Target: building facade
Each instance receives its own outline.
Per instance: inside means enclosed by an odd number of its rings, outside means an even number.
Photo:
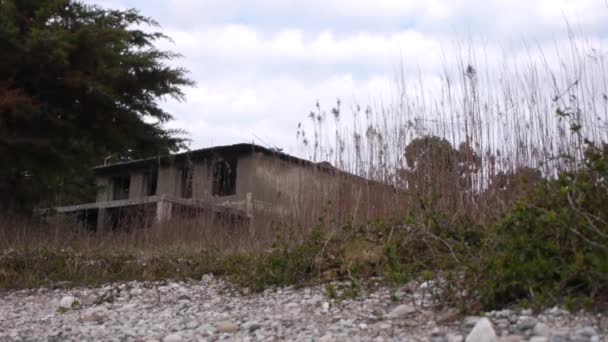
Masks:
[[[202,149],[173,155],[117,163],[94,168],[96,183],[98,187],[96,202],[55,208],[59,212],[75,215],[87,222],[89,227],[99,231],[130,223],[147,225],[169,220],[177,214],[206,212],[251,221],[257,212],[269,212],[276,215],[284,215],[297,210],[310,210],[330,201],[343,201],[367,190],[370,182],[334,168],[328,163],[314,163],[275,150],[252,144],[237,144]]]

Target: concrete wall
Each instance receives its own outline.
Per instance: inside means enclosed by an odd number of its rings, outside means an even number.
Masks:
[[[132,170],[128,172],[130,177],[129,192],[129,199],[145,197],[147,190],[147,181],[143,171],[137,170]],[[114,189],[113,179],[123,174],[115,174],[111,175],[96,176],[96,184],[99,189],[97,193],[96,200],[98,202],[112,201],[114,197],[113,193]]]
[[[317,206],[326,203],[332,196],[338,192],[342,182],[341,177],[307,166],[276,158],[260,153],[255,153],[250,158],[247,164],[250,175],[247,179],[243,180],[243,188],[252,193],[255,200],[271,203],[275,210],[288,212],[296,208],[306,209],[302,205],[313,204]]]
[[[161,166],[158,171],[157,195],[160,196],[164,195],[171,196],[178,196],[181,182],[179,179],[178,168],[172,164],[168,166]]]
[[[130,172],[129,199],[140,198],[146,196],[147,186],[147,180],[144,176],[143,172]]]
[[[382,189],[361,179],[321,169],[305,164],[299,164],[257,152],[238,156],[226,156],[237,158],[236,181],[236,194],[228,196],[212,196],[214,158],[193,160],[192,191],[192,198],[215,204],[225,205],[237,209],[244,209],[247,204],[247,194],[251,193],[256,210],[262,207],[277,213],[289,213],[297,212],[318,217],[322,208],[327,207],[328,202],[338,206],[340,211],[349,214],[363,210],[371,212],[390,201],[387,188]],[[177,164],[163,165],[159,167],[156,196],[181,197],[181,176],[179,171],[182,166]],[[130,199],[146,197],[145,170],[129,170],[131,176],[129,194]],[[113,175],[97,177],[97,183],[106,189],[98,193],[97,201],[111,201],[113,186],[111,182]]]

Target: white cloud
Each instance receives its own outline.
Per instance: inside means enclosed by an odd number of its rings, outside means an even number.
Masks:
[[[422,80],[426,86],[437,88],[438,75],[446,63],[455,63],[454,57],[469,48],[482,64],[486,58],[490,65],[489,73],[501,66],[491,63],[505,56],[539,57],[535,45],[546,47],[568,39],[566,21],[585,38],[595,42],[607,36],[608,7],[603,0],[350,0],[298,1],[276,0],[243,1],[235,0],[209,1],[187,0],[92,0],[88,2],[111,7],[135,7],[158,20],[175,43],[161,43],[161,47],[183,53],[184,59],[173,62],[189,69],[197,84],[197,88],[187,89],[187,103],[166,102],[166,108],[177,117],[170,127],[183,128],[191,132],[194,147],[248,141],[257,136],[269,144],[287,147],[294,146],[296,124],[304,119],[318,98],[327,110],[339,96],[347,108],[355,102],[363,104],[390,99],[397,94],[393,81],[402,63],[409,85]],[[532,47],[528,52],[521,43],[526,40]],[[553,61],[556,55],[544,56]]]

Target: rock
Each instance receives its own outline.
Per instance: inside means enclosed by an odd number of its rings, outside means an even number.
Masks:
[[[129,303],[117,309],[119,311],[128,311],[136,308],[137,306],[137,304],[133,303]]]
[[[398,299],[401,299],[406,296],[406,292],[404,290],[400,289],[401,290],[397,290],[394,294],[394,297]]]
[[[475,325],[481,318],[482,317],[476,316],[468,316],[464,319],[463,324],[467,327],[471,327]]]
[[[558,329],[560,330],[556,330],[552,331],[551,341],[554,342],[562,342],[569,341],[569,334],[568,330],[564,329]]]
[[[584,336],[589,338],[597,334],[596,330],[592,327],[590,326],[589,326],[576,330],[576,334],[579,335]]]
[[[197,329],[197,331],[207,334],[212,334],[217,331],[217,328],[214,326],[210,324],[206,324],[199,326]]]
[[[200,325],[198,321],[194,320],[187,322],[186,324],[186,328],[189,329],[195,329]]]
[[[415,312],[416,312],[416,310],[413,306],[405,304],[403,304],[394,308],[386,317],[389,319],[393,319],[402,318],[406,316]]]
[[[506,335],[508,336],[501,337],[499,340],[499,342],[521,342],[525,339],[524,338],[518,335]]]
[[[319,341],[320,342],[330,342],[334,341],[334,337],[330,334],[326,334],[320,338]]]
[[[449,342],[463,342],[464,339],[462,335],[450,333],[446,334],[446,341]]]
[[[250,332],[253,332],[261,328],[262,326],[258,322],[254,321],[251,321],[246,323],[241,327],[246,330]]]
[[[541,322],[539,322],[534,326],[532,334],[535,336],[550,337],[551,331],[549,327],[545,324]]]
[[[185,294],[182,294],[178,296],[177,301],[189,301],[191,300],[190,296],[189,296]]]
[[[533,313],[534,312],[530,309],[526,309],[522,310],[520,314],[523,316],[531,316]]]
[[[94,308],[88,310],[84,313],[83,313],[81,317],[82,321],[87,322],[93,322],[98,323],[103,321],[107,316],[108,315],[106,310],[101,308]]]
[[[478,320],[474,327],[471,331],[466,338],[466,342],[493,342],[497,341],[497,337],[495,332],[489,319],[484,317]]]
[[[285,305],[285,307],[287,310],[291,310],[297,308],[298,308],[299,305],[296,303],[292,303],[294,302],[290,303],[289,303]]]
[[[213,280],[213,278],[214,278],[212,274],[204,274],[201,279],[202,282],[207,283]]]
[[[533,329],[536,325],[537,324],[537,320],[535,318],[531,317],[526,317],[522,319],[522,320],[518,325],[518,329],[521,331],[525,331]]]
[[[139,288],[134,288],[130,290],[129,293],[130,296],[134,297],[142,294],[144,292]]]
[[[529,342],[549,342],[549,339],[547,337],[543,336],[534,336],[529,339]]]
[[[232,333],[236,331],[237,329],[237,324],[233,322],[227,321],[217,322],[216,325],[217,331],[221,333]]]
[[[182,336],[178,334],[174,333],[168,335],[163,338],[163,342],[181,342],[182,340]]]
[[[70,296],[64,296],[60,301],[59,303],[59,307],[66,310],[74,308],[78,303],[76,297]]]
[[[444,310],[437,315],[437,322],[442,323],[450,323],[455,321],[460,317],[459,312],[457,309],[449,308]]]

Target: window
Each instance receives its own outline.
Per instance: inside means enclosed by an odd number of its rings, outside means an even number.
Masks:
[[[115,177],[113,180],[113,200],[123,200],[129,198],[130,180],[130,175],[122,175],[124,176]]]
[[[152,170],[151,170],[144,173],[143,182],[142,187],[143,185],[143,193],[147,196],[152,196],[156,195],[158,180],[158,173],[156,169]]]
[[[186,198],[191,198],[192,196],[192,168],[188,166],[180,169],[181,188],[180,193],[181,193],[181,197]]]
[[[236,184],[237,160],[232,160],[228,161],[220,159],[221,160],[216,161],[213,168],[213,173],[212,196],[227,196],[236,194]]]

